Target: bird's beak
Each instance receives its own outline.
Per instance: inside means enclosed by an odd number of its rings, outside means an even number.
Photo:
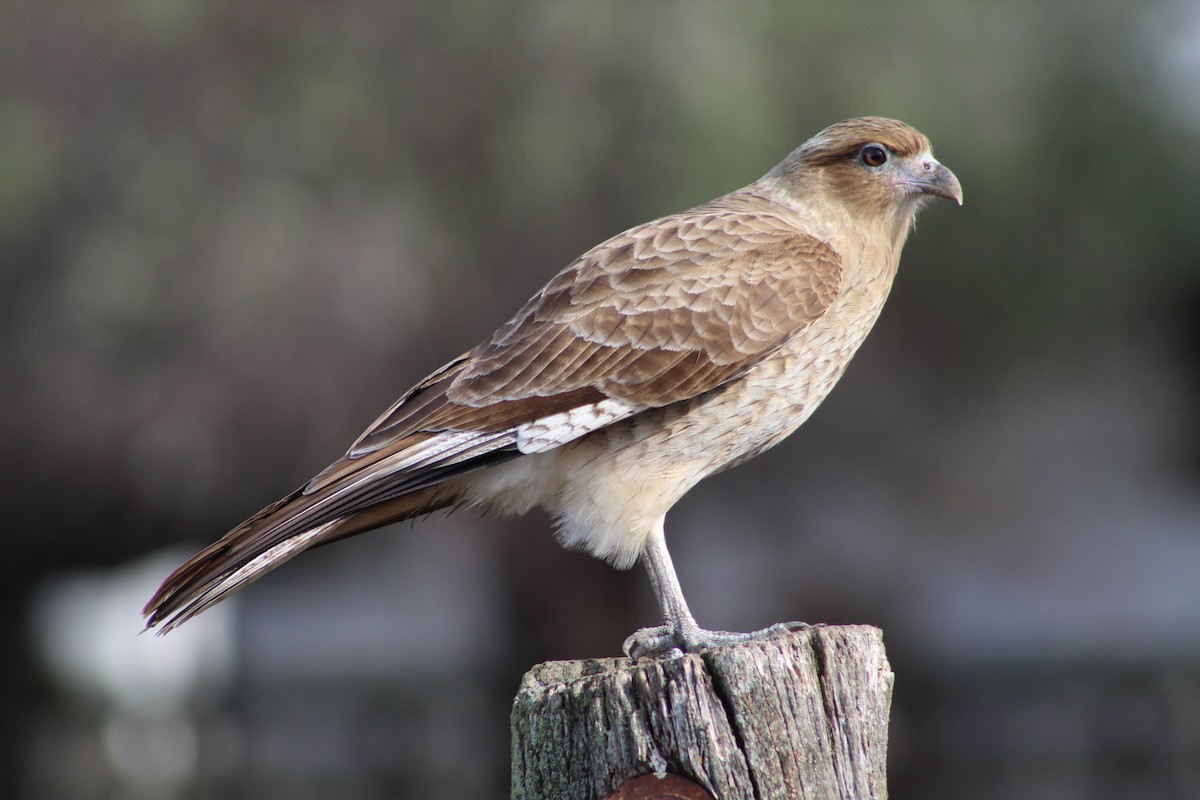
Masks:
[[[953,172],[932,158],[924,158],[905,171],[907,174],[902,183],[921,193],[953,200],[959,205],[963,205],[963,195],[961,185]]]

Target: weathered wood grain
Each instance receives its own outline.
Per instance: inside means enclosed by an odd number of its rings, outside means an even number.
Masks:
[[[808,800],[812,798],[885,799],[887,728],[893,678],[878,629],[862,626],[813,628],[753,643],[634,663],[624,658],[538,664],[524,676],[512,712],[513,757],[512,798],[522,800],[604,800],[633,778],[650,773],[679,775],[696,783],[720,800]]]

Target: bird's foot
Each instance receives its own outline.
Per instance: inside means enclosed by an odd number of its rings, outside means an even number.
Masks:
[[[740,644],[774,637],[809,628],[809,624],[802,622],[787,622],[776,624],[753,632],[737,632],[705,630],[695,625],[661,625],[637,630],[623,642],[623,651],[635,662],[641,658],[667,655],[673,651],[698,653],[715,647]]]

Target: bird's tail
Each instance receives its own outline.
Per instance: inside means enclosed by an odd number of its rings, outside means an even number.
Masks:
[[[456,499],[441,486],[435,485],[413,491],[340,517],[305,526],[306,513],[320,501],[320,494],[306,494],[301,489],[267,507],[188,560],[170,575],[143,609],[147,629],[159,627],[159,633],[165,633],[212,606],[303,551],[388,524],[412,518],[449,505]]]

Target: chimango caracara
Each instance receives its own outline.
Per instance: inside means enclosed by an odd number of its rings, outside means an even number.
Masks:
[[[787,624],[750,634],[702,630],[689,611],[667,549],[663,517],[700,480],[762,453],[795,430],[829,393],[875,322],[892,285],[904,243],[919,209],[933,196],[963,201],[955,174],[934,159],[928,138],[901,121],[862,117],[838,123],[817,134],[751,185],[689,210],[637,226],[594,247],[566,267],[490,338],[431,374],[401,397],[340,458],[292,494],[270,505],[193,557],[167,578],[145,609],[149,626],[169,630],[308,548],[443,508],[470,507],[516,515],[540,505],[555,517],[560,541],[624,568],[644,562],[663,615],[663,625],[636,631],[624,644],[633,657],[681,648],[691,652],[789,628]]]

